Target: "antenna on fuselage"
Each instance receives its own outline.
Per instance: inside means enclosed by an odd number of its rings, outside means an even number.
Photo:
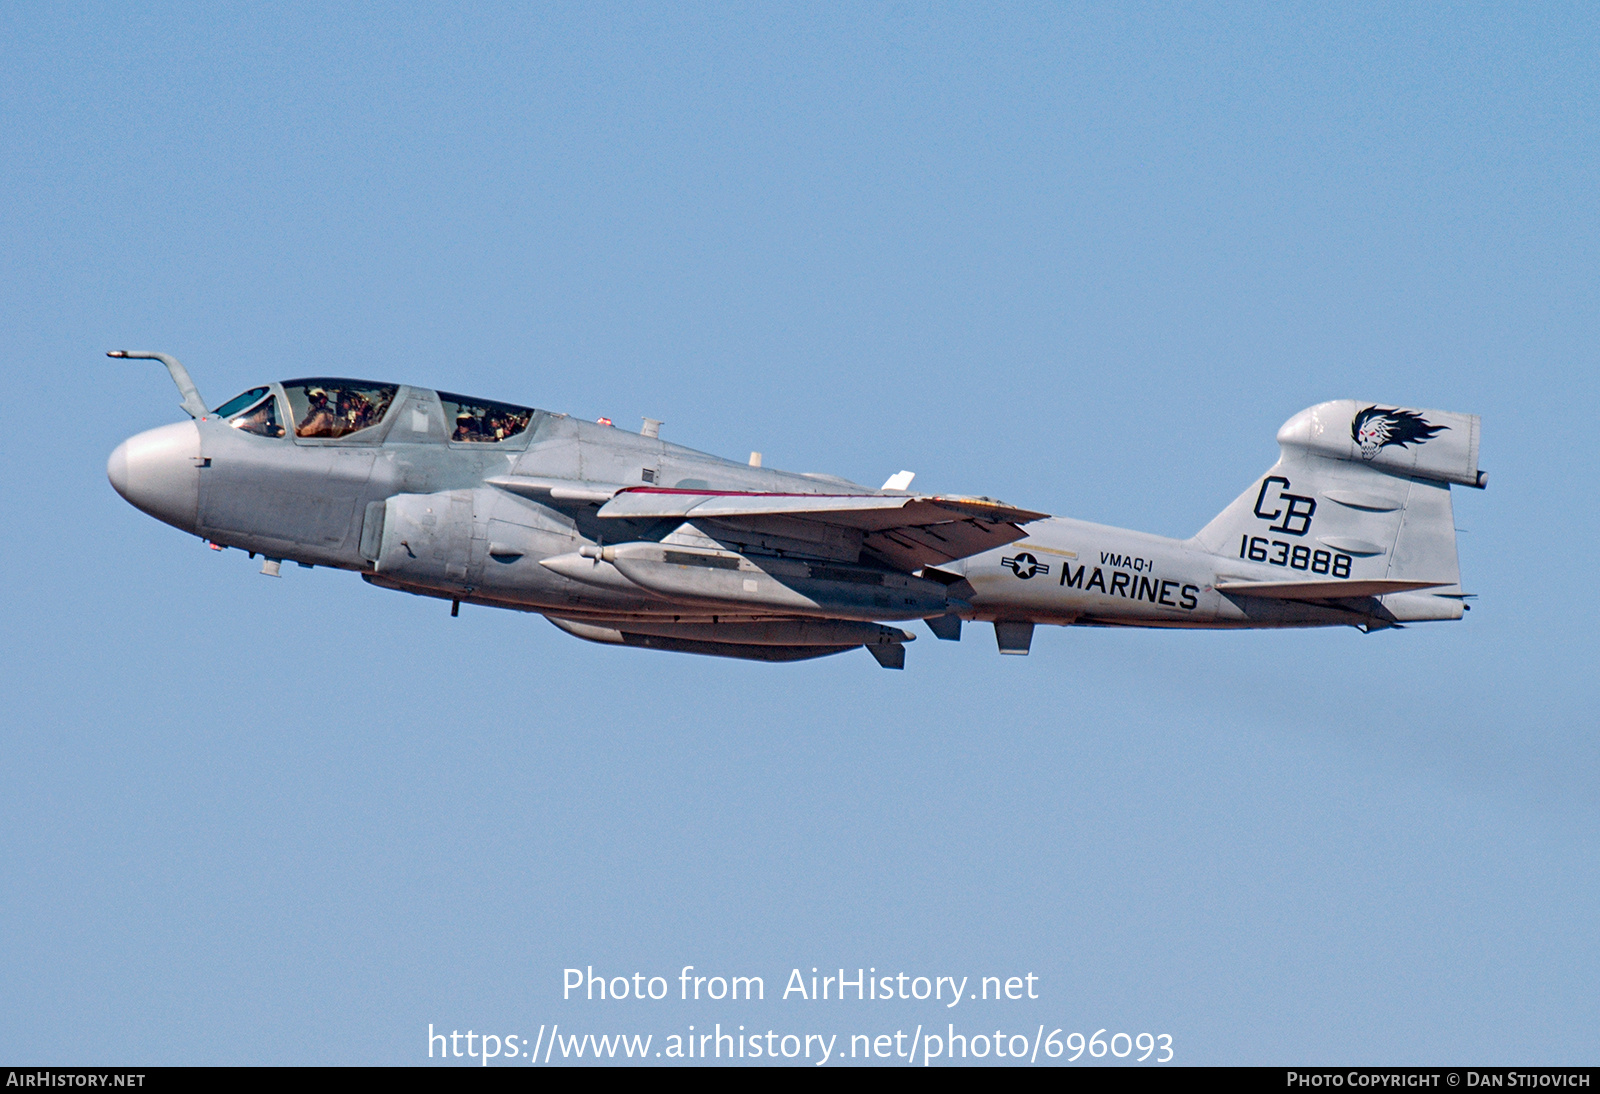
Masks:
[[[108,357],[122,359],[148,359],[161,361],[168,370],[183,399],[180,405],[193,419],[205,416],[208,412],[207,408],[187,370],[176,358],[165,354],[152,352],[118,350],[106,352]]]

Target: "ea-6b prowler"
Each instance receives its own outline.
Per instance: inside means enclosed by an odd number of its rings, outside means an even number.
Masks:
[[[653,420],[638,434],[533,408],[394,383],[318,377],[262,384],[210,410],[180,362],[164,354],[118,351],[109,356],[164,362],[193,420],[140,433],[117,446],[108,463],[109,481],[127,501],[150,515],[210,542],[264,556],[263,573],[277,575],[284,560],[356,571],[377,586],[453,601],[541,613],[571,635],[597,642],[766,661],[794,661],[865,647],[884,667],[901,668],[910,633],[890,624],[922,618],[938,638],[959,639],[963,620],[992,621],[1001,653],[1027,654],[1036,624],[1214,628],[1354,626],[1367,631],[1463,615],[1449,485],[1481,486],[1478,416],[1351,401],[1327,402],[1300,412],[1279,429],[1280,460],[1196,536],[1178,540],[1056,517],[980,497],[914,494],[904,471],[876,491],[833,476],[789,473],[724,459],[664,442]]]

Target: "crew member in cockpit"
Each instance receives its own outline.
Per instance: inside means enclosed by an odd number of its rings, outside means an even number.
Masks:
[[[307,390],[307,396],[310,407],[308,413],[296,429],[297,435],[305,437],[337,436],[339,432],[337,416],[329,406],[327,393],[322,387],[313,387]]]
[[[371,422],[373,409],[371,403],[360,393],[351,389],[341,389],[338,398],[338,416],[342,421],[344,432],[353,432],[367,427]]]

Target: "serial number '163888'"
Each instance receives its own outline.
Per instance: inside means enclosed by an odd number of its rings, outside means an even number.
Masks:
[[[1320,549],[1313,550],[1304,544],[1290,544],[1284,541],[1244,535],[1241,539],[1240,558],[1320,574],[1328,574],[1340,578],[1349,578],[1352,560],[1351,555]]]

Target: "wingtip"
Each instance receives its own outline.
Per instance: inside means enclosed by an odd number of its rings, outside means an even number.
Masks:
[[[986,496],[938,495],[926,499],[938,504],[960,509],[986,520],[1019,523],[1025,523],[1048,518],[1051,514],[1023,509]]]

